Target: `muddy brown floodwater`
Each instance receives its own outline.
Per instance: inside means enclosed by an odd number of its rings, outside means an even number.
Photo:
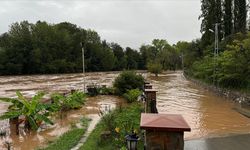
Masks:
[[[150,76],[149,78],[154,88],[158,90],[157,97],[157,106],[159,113],[182,114],[190,126],[192,131],[185,133],[185,139],[187,140],[201,138],[220,136],[226,136],[231,134],[235,134],[250,133],[250,119],[238,113],[234,108],[240,105],[231,101],[231,100],[220,97],[213,93],[204,89],[185,79],[182,72],[170,72],[163,75],[156,77]]]
[[[181,72],[167,72],[157,77],[155,77],[145,73],[143,75],[152,83],[154,88],[158,90],[157,97],[157,105],[159,113],[182,114],[191,127],[192,131],[184,135],[186,140],[207,137],[222,136],[232,134],[250,133],[250,119],[243,116],[233,109],[239,105],[229,100],[221,97],[205,90],[189,81],[185,79]],[[99,118],[98,111],[102,106],[109,105],[113,108],[119,103],[123,101],[121,98],[113,96],[99,96],[97,97],[88,98],[85,106],[79,110],[73,110],[65,114],[63,120],[56,118],[56,124],[47,130],[36,133],[27,134],[23,133],[18,136],[14,135],[14,130],[8,130],[11,139],[13,143],[14,148],[18,150],[29,150],[45,144],[49,141],[54,139],[58,136],[67,131],[72,123],[76,122],[83,116],[87,116],[93,119],[95,124]],[[69,91],[72,89],[83,89],[83,74],[64,74],[62,75],[43,75],[21,76],[0,76],[0,97],[15,97],[15,91],[19,90],[27,97],[31,97],[38,91],[44,91],[48,93],[57,92],[64,92]],[[103,72],[101,73],[87,73],[85,77],[86,81],[86,85],[91,84],[98,84],[111,86],[114,79],[120,72]],[[8,104],[0,102],[0,114],[6,111]],[[9,128],[10,124],[6,121],[0,121],[1,128]],[[4,139],[0,139],[0,143],[4,143]],[[90,128],[94,128],[94,124],[92,124]]]

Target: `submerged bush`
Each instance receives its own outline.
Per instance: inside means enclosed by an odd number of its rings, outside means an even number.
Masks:
[[[155,76],[158,76],[159,73],[161,73],[163,68],[161,64],[159,63],[148,63],[147,66],[148,71],[155,74]]]
[[[82,92],[78,91],[75,91],[75,92],[67,96],[65,96],[61,94],[56,93],[51,96],[52,101],[54,105],[58,108],[58,111],[61,110],[76,109],[81,107],[85,102],[86,95]]]
[[[114,88],[105,87],[101,87],[100,90],[100,94],[105,95],[113,95],[114,93]]]
[[[124,94],[123,95],[123,96],[128,102],[129,103],[135,102],[142,93],[139,89],[133,89],[128,91]]]
[[[95,85],[87,87],[88,95],[90,96],[105,95],[113,95],[114,93],[114,89],[112,88],[107,87],[103,86],[101,87],[97,85]]]
[[[128,90],[137,89],[141,89],[144,83],[144,79],[142,75],[137,75],[136,72],[132,71],[125,71],[121,73],[115,80],[113,85],[115,89],[115,91],[118,95],[122,95],[128,91]]]

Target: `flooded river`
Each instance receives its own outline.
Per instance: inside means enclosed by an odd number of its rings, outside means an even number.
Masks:
[[[185,133],[185,139],[189,140],[190,139],[204,138],[218,136],[226,136],[230,134],[250,133],[250,119],[238,113],[234,108],[241,107],[236,103],[228,99],[220,97],[213,93],[204,89],[197,85],[185,79],[185,78],[181,72],[172,72],[157,77],[149,76],[150,81],[153,85],[154,88],[158,90],[157,97],[157,106],[159,113],[182,114],[190,126],[192,131]]]
[[[185,139],[194,139],[206,137],[222,136],[230,134],[250,133],[250,119],[243,116],[233,109],[239,105],[227,99],[218,96],[211,92],[207,91],[185,79],[181,72],[168,72],[156,77],[155,77],[145,73],[143,74],[152,84],[154,88],[158,90],[157,97],[157,105],[159,113],[182,114],[190,126],[192,131],[189,133],[185,134]],[[98,84],[111,86],[114,79],[118,74],[118,72],[106,72],[102,73],[87,73],[85,79],[86,83],[84,82],[82,74],[47,75],[21,76],[4,76],[0,77],[0,97],[15,97],[15,91],[20,90],[25,96],[30,97],[38,91],[44,91],[48,93],[57,92],[64,92],[69,91],[72,89],[83,89],[84,84]],[[98,110],[102,104],[107,104],[113,107],[122,101],[120,98],[112,96],[101,96],[88,99],[86,104],[82,109],[69,112],[63,121],[58,120],[55,126],[51,129],[34,134],[17,136],[10,132],[15,149],[23,149],[28,150],[43,144],[61,134],[69,129],[71,124],[82,116],[87,115],[95,120],[98,115]],[[6,111],[7,104],[3,103],[0,103],[0,113]],[[25,140],[29,140],[29,144],[26,144]]]

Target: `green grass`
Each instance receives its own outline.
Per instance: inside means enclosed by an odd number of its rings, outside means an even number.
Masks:
[[[126,146],[125,139],[126,138],[124,138],[127,133],[131,131],[131,127],[132,127],[138,131],[140,136],[141,136],[140,127],[139,128],[140,117],[142,110],[142,106],[134,103],[129,106],[125,108],[119,109],[118,109],[103,117],[89,136],[84,144],[80,149],[81,150],[110,150],[119,149]],[[107,131],[108,129],[112,129],[110,137],[103,139],[100,138],[101,135],[103,131]],[[139,144],[138,149],[143,149],[143,140],[140,140],[138,144]],[[121,129],[120,130],[119,134],[115,132],[115,127],[119,127]]]
[[[60,136],[59,138],[52,142],[45,148],[38,149],[41,150],[68,150],[75,146],[79,141],[83,135],[86,131],[88,126],[89,120],[86,118],[82,118],[81,121],[83,127],[81,128],[74,128]]]

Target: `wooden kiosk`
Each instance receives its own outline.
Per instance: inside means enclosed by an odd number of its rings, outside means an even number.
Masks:
[[[146,150],[183,150],[184,148],[184,132],[187,131],[191,131],[190,127],[189,126],[186,122],[181,115],[167,114],[157,114],[147,113],[143,113],[142,112],[141,117],[140,127],[145,130],[145,142]]]

